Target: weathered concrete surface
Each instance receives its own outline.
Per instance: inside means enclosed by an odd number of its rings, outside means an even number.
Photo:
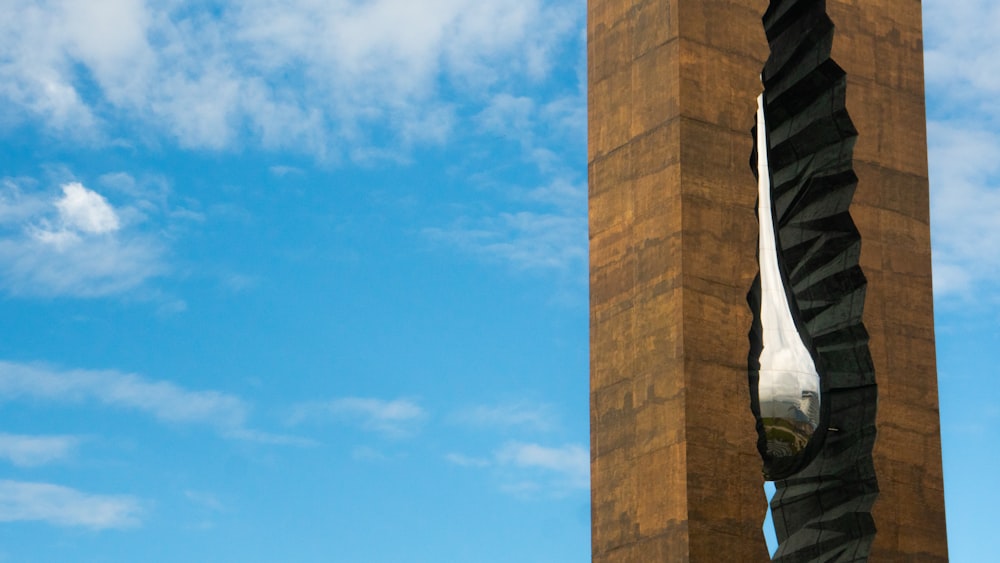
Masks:
[[[744,297],[756,272],[755,182],[748,164],[755,103],[767,47],[760,22],[767,0],[588,0],[591,293],[591,392],[593,556],[594,562],[767,561],[761,526],[766,508],[746,375],[747,333],[752,319]],[[870,282],[865,316],[879,385],[879,436],[874,453],[882,495],[873,510],[878,528],[873,561],[944,560],[946,551],[932,310],[920,5],[919,0],[830,0],[828,10],[837,27],[833,56],[848,74],[848,108],[859,133],[854,162],[860,181],[852,212],[862,237],[862,266]]]

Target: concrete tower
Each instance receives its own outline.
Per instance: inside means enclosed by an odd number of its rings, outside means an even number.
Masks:
[[[865,391],[877,434],[865,447],[875,475],[852,510],[872,519],[876,532],[842,560],[943,561],[947,559],[933,324],[922,47],[921,4],[914,0],[588,0],[590,282],[591,286],[591,409],[593,556],[594,562],[766,561],[768,557],[761,529],[766,508],[757,420],[751,407],[752,333],[757,317],[748,299],[758,273],[757,181],[749,162],[755,150],[753,133],[765,62],[790,56],[775,35],[800,24],[781,19],[805,6],[825,13],[834,26],[831,57],[846,79],[846,110],[856,134],[842,137],[857,185],[852,198],[842,199],[860,239],[861,298],[857,304],[861,363],[873,367],[874,381],[855,385]],[[787,561],[810,560],[809,544],[835,545],[838,533],[813,533],[793,520],[828,501],[793,488],[798,474],[784,475],[783,533],[799,546],[784,555]],[[822,397],[833,397],[846,385],[823,373],[836,371],[815,335],[805,336],[825,382]],[[817,448],[829,447],[843,430],[830,422],[847,416],[836,404],[817,429]],[[792,293],[791,253],[783,258],[793,310],[806,316],[809,305]],[[771,19],[768,36],[761,18],[766,11]]]

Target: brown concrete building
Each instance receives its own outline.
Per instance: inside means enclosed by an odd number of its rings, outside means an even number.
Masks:
[[[761,21],[768,0],[588,0],[591,341],[591,393],[593,560],[597,562],[768,561],[761,526],[767,509],[747,380],[748,333],[752,317],[745,298],[756,273],[756,183],[748,165],[760,73],[769,52]],[[859,183],[850,210],[862,240],[860,263],[869,282],[864,314],[879,393],[874,459],[880,494],[872,512],[878,529],[870,559],[874,561],[942,561],[947,559],[933,324],[920,0],[827,0],[827,10],[836,27],[832,56],[847,74],[847,107],[858,133],[853,162]]]

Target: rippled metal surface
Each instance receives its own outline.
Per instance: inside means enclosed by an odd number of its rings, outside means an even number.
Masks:
[[[853,164],[853,148],[860,135],[847,110],[848,75],[832,58],[836,30],[824,0],[771,0],[762,19],[770,53],[761,73],[763,92],[754,138],[753,167],[760,182],[760,271],[746,295],[754,317],[749,333],[748,376],[765,478],[775,482],[776,491],[770,503],[779,545],[773,560],[788,563],[815,561],[867,561],[876,532],[871,509],[879,493],[872,452],[876,436],[877,385],[863,320],[867,283],[860,265],[861,236],[851,216],[852,199],[859,182]],[[852,36],[874,24],[847,20]],[[867,118],[868,133],[877,136],[880,121]],[[858,44],[848,41],[840,50],[850,53]]]
[[[798,330],[790,305],[778,258],[775,223],[773,215],[772,195],[767,146],[767,126],[764,109],[764,94],[758,98],[757,126],[759,211],[759,260],[761,288],[760,320],[761,324],[762,348],[759,359],[758,406],[766,438],[768,455],[774,458],[793,457],[804,451],[820,422],[820,378],[813,359]]]

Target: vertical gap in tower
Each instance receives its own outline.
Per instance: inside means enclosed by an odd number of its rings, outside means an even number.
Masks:
[[[765,481],[763,486],[766,500],[767,500],[767,508],[764,519],[762,529],[766,542],[770,558],[772,559],[778,547],[778,541],[776,535],[771,508],[771,501],[776,491],[775,483],[771,481]]]

